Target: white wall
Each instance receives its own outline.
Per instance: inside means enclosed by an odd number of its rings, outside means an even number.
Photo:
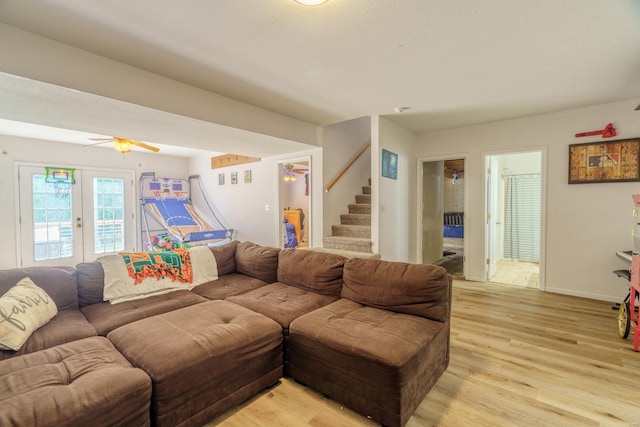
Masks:
[[[19,266],[15,250],[17,246],[16,213],[18,196],[14,165],[18,162],[64,167],[85,168],[103,168],[113,170],[135,171],[135,186],[137,202],[138,198],[138,186],[137,180],[141,172],[154,172],[159,176],[182,178],[188,178],[188,159],[150,153],[131,152],[123,155],[111,148],[85,147],[80,145],[20,138],[0,135],[0,219],[0,235],[2,239],[3,255],[0,259],[0,268],[11,268]],[[139,207],[134,209],[137,220],[136,240],[140,249],[140,228]]]
[[[371,120],[368,116],[327,126],[322,129],[322,145],[326,159],[324,163],[324,189],[329,184],[367,143],[371,137]],[[361,188],[368,184],[368,179],[372,177],[371,162],[372,149],[368,149],[328,193],[324,193],[324,208],[323,219],[325,236],[331,235],[331,225],[340,224],[340,214],[348,214],[348,204],[355,204],[355,194],[361,194]]]
[[[415,249],[417,232],[415,219],[417,186],[416,181],[416,148],[417,136],[382,117],[373,117],[372,122],[373,133],[372,138],[372,236],[374,240],[374,251],[381,254],[382,259],[395,261],[412,262],[416,259]],[[397,180],[381,176],[381,162],[382,148],[398,154]],[[379,247],[375,246],[376,240]],[[378,239],[374,237],[377,233]]]
[[[612,121],[618,130],[617,139],[640,137],[640,113],[634,111],[640,99],[523,118],[419,135],[418,158],[464,153],[467,193],[465,236],[467,243],[466,257],[467,279],[482,280],[484,268],[484,211],[485,207],[484,156],[518,150],[547,148],[546,169],[546,198],[543,208],[546,212],[546,242],[543,249],[546,267],[545,290],[619,302],[628,290],[628,285],[613,275],[611,271],[626,266],[615,255],[616,251],[630,248],[632,244],[630,233],[633,225],[631,214],[633,207],[630,194],[640,193],[640,183],[612,183],[568,185],[568,144],[599,141],[600,137],[575,138],[574,133],[602,128]]]
[[[322,149],[318,148],[301,152],[291,153],[285,157],[279,156],[265,158],[258,162],[216,169],[211,169],[211,155],[196,156],[190,159],[190,175],[199,174],[208,197],[225,220],[227,226],[236,230],[234,238],[243,241],[251,241],[264,246],[280,247],[282,237],[280,231],[282,220],[279,189],[282,173],[281,162],[302,157],[311,157],[311,173],[310,182],[312,227],[309,231],[310,235],[310,246],[321,246],[322,226],[322,164]],[[244,183],[243,175],[245,170],[252,170],[252,183]],[[238,172],[238,183],[233,185],[230,178],[232,172]],[[218,176],[221,172],[225,174],[225,185],[218,185]],[[309,216],[304,223],[309,224]]]

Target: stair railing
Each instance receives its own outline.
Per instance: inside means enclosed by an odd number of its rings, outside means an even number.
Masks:
[[[369,140],[368,142],[354,157],[342,170],[331,182],[326,188],[324,192],[329,192],[345,174],[356,162],[371,146],[371,141]]]

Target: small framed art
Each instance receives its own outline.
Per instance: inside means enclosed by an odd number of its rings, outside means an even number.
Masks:
[[[387,177],[393,179],[397,179],[398,155],[392,152],[382,148],[382,176]]]

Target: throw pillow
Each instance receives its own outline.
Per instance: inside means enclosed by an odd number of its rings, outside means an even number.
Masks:
[[[0,349],[18,351],[36,329],[45,324],[57,314],[57,308],[54,302],[45,291],[33,283],[28,277],[21,280],[0,298]]]

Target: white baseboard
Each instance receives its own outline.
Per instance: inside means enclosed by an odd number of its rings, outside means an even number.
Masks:
[[[623,302],[624,297],[585,292],[578,291],[552,287],[547,286],[544,291],[554,293],[567,295],[585,298],[603,301],[612,302]]]

